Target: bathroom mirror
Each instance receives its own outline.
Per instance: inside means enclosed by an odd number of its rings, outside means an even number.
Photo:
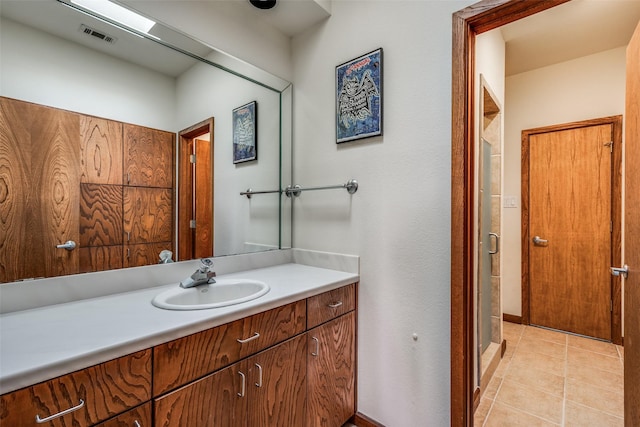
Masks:
[[[157,22],[148,31],[123,28],[104,16],[85,10],[81,12],[75,0],[3,0],[1,9],[0,42],[0,96],[52,108],[168,132],[175,134],[174,161],[178,172],[180,132],[213,117],[212,154],[213,256],[220,256],[290,247],[291,216],[283,205],[289,202],[278,193],[259,195],[248,198],[239,194],[250,188],[254,190],[277,190],[291,181],[291,87],[290,83]],[[239,163],[233,161],[233,110],[252,102],[257,106],[257,159]],[[0,270],[21,258],[20,253],[37,251],[30,235],[31,224],[26,224],[19,218],[6,216],[0,220],[3,234],[20,228],[23,237],[0,250]],[[191,214],[177,209],[180,194],[174,193],[170,235],[175,243],[180,216]],[[34,273],[18,279],[58,275],[35,269]],[[16,167],[14,163],[4,160],[0,151],[0,169]],[[173,189],[179,189],[177,175],[173,180]],[[2,208],[7,213],[9,204]]]

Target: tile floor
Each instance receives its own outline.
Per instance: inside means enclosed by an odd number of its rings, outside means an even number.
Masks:
[[[623,347],[599,341],[535,327],[503,322],[504,337],[507,341],[507,350],[485,392],[475,413],[474,426],[565,426],[596,427],[623,426]]]

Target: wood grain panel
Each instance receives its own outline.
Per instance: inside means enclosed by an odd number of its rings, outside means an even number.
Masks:
[[[124,223],[125,243],[133,244],[172,241],[173,202],[171,189],[131,187],[125,187],[123,196],[124,200]]]
[[[154,397],[158,395],[221,368],[304,331],[306,323],[305,318],[305,300],[287,305],[226,324],[154,347]],[[260,336],[243,344],[237,341],[253,337],[256,331]]]
[[[351,312],[341,317],[316,328],[307,333],[308,341],[308,368],[307,373],[308,395],[308,418],[307,426],[341,426],[355,414],[355,313]]]
[[[124,185],[136,186],[173,188],[174,152],[175,136],[171,133],[134,125],[124,124]]]
[[[138,407],[130,410],[114,418],[99,424],[95,427],[148,427],[152,426],[151,417],[151,402],[148,402]]]
[[[82,247],[78,249],[80,260],[79,272],[83,273],[110,270],[123,268],[123,245],[118,245],[115,246]]]
[[[80,219],[79,223],[80,233],[79,245],[83,247],[90,246],[121,245],[123,241],[123,186],[91,184],[80,184]]]
[[[109,184],[122,185],[123,181],[123,167],[122,163],[123,149],[123,127],[122,123],[111,120],[84,115],[80,115],[80,137],[81,143],[80,147],[81,183]]]
[[[247,416],[247,425],[254,427],[304,426],[306,419],[306,362],[307,340],[304,335],[300,335],[248,359],[247,364],[247,378],[249,406]]]
[[[78,241],[79,191],[79,116],[73,113],[6,98],[2,98],[2,136],[0,172],[0,197],[3,201],[0,213],[0,222],[7,236],[1,246],[2,281],[8,281],[32,277],[48,277],[78,272],[78,256],[76,251],[67,251],[54,247],[69,240]]]
[[[624,318],[625,322],[624,351],[624,414],[625,426],[631,427],[640,425],[640,365],[640,298],[640,153],[640,24],[638,24],[627,48],[625,122],[626,151],[625,170],[626,185],[625,208],[625,262],[629,267],[630,271],[625,282],[625,297]]]
[[[160,242],[144,244],[130,245],[126,245],[124,249],[124,267],[133,267],[156,264],[159,262],[159,255],[162,250],[169,250],[173,251],[172,242]]]
[[[44,276],[43,266],[32,273],[29,269],[29,262],[35,260],[28,255],[26,260],[22,255],[26,250],[30,242],[28,225],[25,219],[31,210],[33,201],[31,189],[31,156],[30,117],[28,104],[0,97],[0,233],[3,237],[0,241],[0,282],[7,282],[38,275]],[[41,255],[42,248],[35,248]]]
[[[79,115],[61,110],[37,106],[32,124],[33,149],[31,153],[33,169],[32,177],[34,188],[34,195],[39,201],[39,210],[33,213],[30,234],[40,234],[45,251],[44,257],[38,261],[45,264],[45,276],[56,276],[77,273],[79,265],[78,251],[68,251],[64,249],[56,249],[56,245],[72,240],[78,243],[79,237],[79,151]]]
[[[307,299],[307,328],[310,329],[320,324],[337,317],[347,312],[355,309],[355,284],[351,284]]]
[[[242,389],[240,371],[246,376],[246,361],[228,367],[224,369],[166,395],[154,401],[154,426],[159,427],[183,427],[187,426],[208,427],[240,427],[245,425],[247,406],[247,399],[237,395]]]
[[[109,418],[150,399],[151,379],[151,350],[145,350],[42,383],[0,396],[0,426],[17,426],[34,425],[36,414],[42,418],[53,415],[62,411],[79,405],[80,399],[85,402],[83,408],[51,421],[48,426],[89,426]]]
[[[609,340],[611,336],[611,277],[609,271],[612,242],[611,229],[612,153],[609,144],[613,139],[612,126],[608,124],[530,135],[529,157],[529,224],[530,234],[550,241],[546,247],[529,242],[530,317],[531,323]]]

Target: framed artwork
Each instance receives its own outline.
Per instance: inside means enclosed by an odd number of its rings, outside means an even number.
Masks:
[[[382,114],[383,50],[380,48],[374,51],[337,66],[336,71],[336,142],[341,143],[375,136],[382,135]]]
[[[232,113],[233,123],[232,131],[233,139],[233,163],[239,163],[253,160],[257,160],[257,104],[255,100],[249,103],[234,109]]]

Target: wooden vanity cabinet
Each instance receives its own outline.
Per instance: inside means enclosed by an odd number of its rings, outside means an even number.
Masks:
[[[264,351],[241,361],[161,397],[154,402],[154,418],[156,426],[169,427],[195,426],[202,427],[237,427],[304,426],[306,401],[306,340],[302,334]]]
[[[154,347],[154,374],[153,395],[157,396],[217,370],[305,331],[306,321],[306,305],[304,300],[289,304],[232,322]]]
[[[110,361],[0,396],[0,426],[17,426],[36,425],[38,418],[44,426],[91,426],[113,417],[150,400],[151,396],[151,349],[139,352]]]
[[[308,299],[308,325],[310,329],[307,333],[308,356],[307,375],[307,393],[308,397],[307,426],[341,426],[355,414],[355,368],[356,364],[355,343],[356,338],[355,291],[355,284],[352,284]]]

